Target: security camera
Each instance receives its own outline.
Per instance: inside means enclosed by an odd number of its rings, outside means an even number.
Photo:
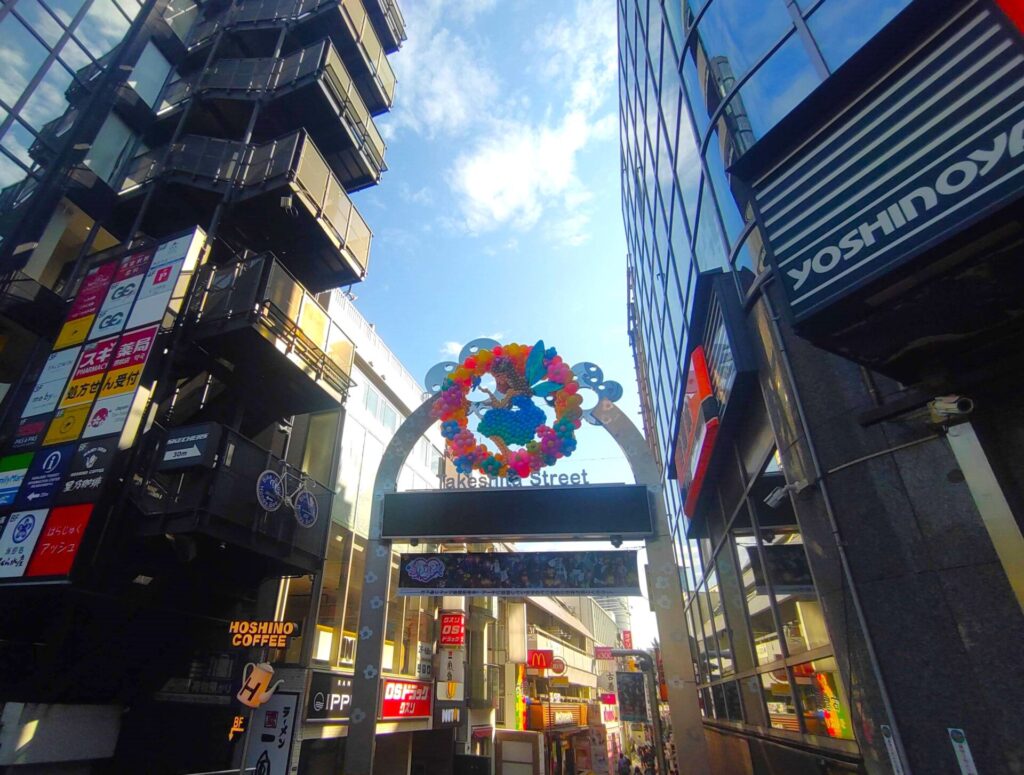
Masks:
[[[777,509],[783,502],[787,494],[791,492],[799,494],[809,485],[806,482],[800,481],[795,483],[791,483],[781,486],[776,487],[765,497],[763,502],[771,509]]]
[[[948,424],[952,422],[961,421],[974,410],[974,401],[968,397],[957,395],[938,396],[928,403],[929,418],[933,424]]]
[[[614,548],[619,548],[622,546],[623,540],[621,536],[615,535],[611,537],[611,542]]]
[[[412,538],[410,541],[410,545],[413,547],[417,547],[419,544],[419,539],[417,538]]]

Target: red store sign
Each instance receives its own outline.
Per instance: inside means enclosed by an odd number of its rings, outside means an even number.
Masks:
[[[442,612],[440,616],[440,626],[439,645],[442,647],[461,647],[465,646],[465,613],[461,612]]]
[[[381,705],[380,720],[401,720],[415,718],[431,718],[431,693],[432,687],[430,682],[390,679],[385,678],[383,682],[383,697]]]

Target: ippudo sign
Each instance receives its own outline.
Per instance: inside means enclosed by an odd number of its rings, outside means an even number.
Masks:
[[[385,678],[383,682],[383,690],[379,720],[400,720],[416,718],[431,718],[431,693],[432,687],[430,682],[391,679]]]
[[[465,644],[465,612],[443,612],[440,616],[440,626],[439,645],[443,647],[463,647]]]

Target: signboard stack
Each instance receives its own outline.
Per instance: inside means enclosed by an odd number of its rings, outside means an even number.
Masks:
[[[9,507],[12,513],[0,516],[0,582],[49,582],[68,578],[118,450],[131,446],[148,393],[139,389],[179,278],[196,265],[206,236],[198,228],[181,237],[94,264],[86,272],[51,351],[33,384],[29,383],[12,435],[0,457],[0,508]]]

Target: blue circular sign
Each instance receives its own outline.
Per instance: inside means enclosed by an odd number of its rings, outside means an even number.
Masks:
[[[307,528],[312,527],[316,522],[318,518],[318,503],[313,494],[304,490],[295,497],[293,506],[296,519],[301,526]]]
[[[31,535],[35,527],[36,521],[35,516],[31,514],[27,514],[20,519],[15,526],[12,533],[12,539],[14,543],[22,543]]]
[[[256,495],[259,505],[268,512],[277,511],[284,501],[284,486],[282,478],[276,471],[266,470],[259,475],[256,485]]]

